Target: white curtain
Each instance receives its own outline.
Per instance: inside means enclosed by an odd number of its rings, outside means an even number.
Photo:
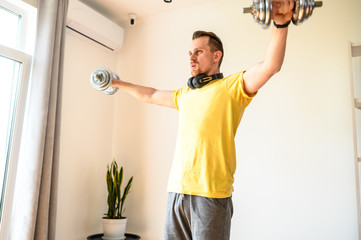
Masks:
[[[27,103],[26,130],[22,141],[16,185],[11,224],[10,239],[15,240],[50,240],[55,239],[55,227],[57,199],[57,185],[58,175],[60,119],[62,83],[62,76],[65,30],[65,23],[68,5],[68,0],[39,0],[37,39],[33,63],[33,67]]]

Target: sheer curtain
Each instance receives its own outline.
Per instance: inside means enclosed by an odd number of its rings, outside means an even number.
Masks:
[[[33,63],[33,67],[27,104],[27,111],[26,128],[22,142],[15,192],[15,198],[13,206],[13,215],[11,223],[10,239],[19,240],[27,240],[34,239],[38,240],[55,239],[55,226],[57,199],[57,183],[58,175],[60,119],[62,88],[62,76],[65,30],[65,23],[68,5],[68,0],[39,0],[37,39]]]

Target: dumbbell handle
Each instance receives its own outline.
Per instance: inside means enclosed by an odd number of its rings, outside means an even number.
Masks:
[[[247,8],[243,8],[242,11],[242,13],[246,14],[247,13],[252,13],[252,8],[248,7]]]
[[[315,7],[322,7],[323,5],[323,1],[315,1]]]

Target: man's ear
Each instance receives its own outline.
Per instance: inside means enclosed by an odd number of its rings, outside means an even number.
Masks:
[[[214,52],[214,63],[215,63],[219,62],[222,56],[222,52],[218,50],[219,51]]]

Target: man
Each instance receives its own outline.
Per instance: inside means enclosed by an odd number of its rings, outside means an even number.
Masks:
[[[179,130],[174,159],[169,179],[168,188],[169,194],[165,227],[164,240],[230,240],[230,227],[233,208],[231,196],[233,191],[233,187],[236,159],[234,138],[244,110],[258,90],[275,74],[280,70],[284,59],[288,26],[292,17],[293,0],[274,1],[272,17],[274,24],[272,35],[266,54],[265,59],[247,70],[224,78],[220,73],[220,66],[223,56],[223,48],[221,40],[213,33],[200,31],[194,33],[189,55],[190,59],[190,68],[192,77],[188,82],[188,86],[174,91],[166,91],[137,85],[114,79],[112,86],[122,89],[143,102],[155,104],[172,108],[179,110]]]

